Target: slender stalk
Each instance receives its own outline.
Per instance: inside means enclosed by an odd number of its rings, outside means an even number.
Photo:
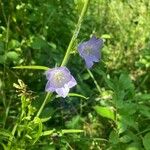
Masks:
[[[83,20],[83,18],[85,14],[88,7],[89,1],[91,0],[85,0],[85,2],[83,8],[79,17],[78,22],[77,24],[74,32],[70,42],[65,55],[63,60],[61,66],[65,66],[67,64],[70,57],[70,54],[74,43],[77,37],[81,27],[81,24]]]
[[[100,94],[101,94],[101,90],[100,87],[94,77],[92,73],[88,68],[87,70],[89,74],[93,80],[96,87]]]
[[[89,1],[91,0],[85,0],[85,2],[83,8],[79,17],[78,22],[72,37],[68,47],[66,53],[62,62],[61,66],[65,66],[67,64],[70,57],[70,54],[74,43],[77,37],[81,27],[81,24],[83,20],[83,18],[85,14],[88,7]],[[51,98],[52,94],[53,93],[47,93],[47,94],[37,114],[36,117],[39,117],[48,99]]]
[[[36,117],[40,117],[39,116],[41,113],[47,101],[52,95],[52,93],[48,92],[46,95],[46,96],[37,114]]]

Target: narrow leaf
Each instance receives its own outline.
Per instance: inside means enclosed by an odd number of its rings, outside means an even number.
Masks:
[[[88,97],[86,97],[80,94],[74,93],[69,93],[68,95],[71,97],[79,97],[84,99],[88,99]]]
[[[84,130],[72,129],[65,129],[61,130],[62,135],[63,134],[74,133],[80,133],[84,132]]]
[[[12,68],[17,69],[28,69],[41,70],[46,70],[50,69],[50,68],[43,66],[17,66]]]

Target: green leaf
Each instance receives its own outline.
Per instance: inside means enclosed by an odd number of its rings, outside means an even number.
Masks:
[[[121,74],[119,78],[119,82],[120,88],[124,89],[125,91],[126,89],[133,90],[134,89],[134,85],[133,85],[131,80],[129,76],[126,74]]]
[[[78,116],[73,117],[71,120],[66,122],[67,129],[68,128],[78,128],[79,125],[81,120],[81,116],[77,115]]]
[[[127,129],[127,124],[123,122],[125,121],[121,118],[120,119],[117,123],[118,134],[119,133],[120,134],[126,131]]]
[[[107,34],[104,34],[100,37],[106,39],[111,39],[111,35]]]
[[[11,133],[6,130],[2,129],[0,131],[0,140],[2,137],[2,140],[5,136],[7,138],[11,137],[12,138],[13,137]]]
[[[48,47],[48,45],[47,40],[46,42],[43,38],[42,40],[42,37],[34,37],[32,44],[31,42],[31,47],[34,49],[39,49]]]
[[[95,110],[100,116],[114,120],[115,120],[115,116],[113,111],[110,107],[96,106],[94,108]]]
[[[12,68],[17,69],[27,69],[40,70],[46,70],[50,69],[50,68],[43,66],[17,66]]]
[[[6,53],[6,57],[11,60],[17,60],[19,58],[19,54],[18,53],[14,51],[11,51]]]
[[[143,139],[143,143],[145,150],[150,150],[150,132],[146,134]]]
[[[16,40],[12,39],[9,43],[8,45],[8,49],[14,49],[18,47],[20,47],[20,42]]]
[[[116,133],[117,132],[113,130],[113,132],[112,130],[109,136],[109,142],[113,144],[116,144],[120,142],[119,137],[120,136]]]
[[[36,124],[38,124],[38,130],[36,134],[36,138],[34,139],[33,144],[38,140],[42,133],[42,127],[43,129],[41,119],[37,117],[35,117],[34,122]]]
[[[141,101],[150,101],[150,94],[141,94],[143,95],[138,95],[136,96],[136,100]]]
[[[88,97],[86,97],[83,95],[75,93],[69,93],[68,95],[71,97],[79,97],[84,99],[88,99]]]
[[[124,150],[142,150],[136,145],[130,145]]]
[[[1,146],[2,144],[3,150],[8,150],[7,146],[5,144],[1,143],[0,142]]]
[[[87,101],[88,97],[86,97],[80,94],[74,93],[69,93],[68,96],[71,97],[79,97],[83,99],[86,99]],[[60,97],[61,96],[57,95],[56,98]]]
[[[127,143],[131,141],[132,139],[129,135],[125,135],[121,137],[120,136],[120,141],[123,143]]]
[[[41,136],[45,136],[50,135],[53,133],[54,133],[55,129],[51,130],[50,130],[42,132]]]
[[[63,134],[74,133],[83,133],[84,131],[85,130],[72,129],[65,129],[61,130],[62,135]]]
[[[149,106],[144,105],[140,105],[139,108],[140,113],[145,116],[149,118],[150,118],[150,111]]]

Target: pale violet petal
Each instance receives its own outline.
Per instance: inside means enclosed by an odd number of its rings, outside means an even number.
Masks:
[[[51,86],[51,82],[49,80],[46,85],[45,90],[47,92],[54,92],[56,90]]]
[[[56,89],[56,93],[60,96],[64,98],[68,95],[69,91],[69,90],[68,86],[64,86],[64,87]]]
[[[60,69],[61,71],[66,73],[69,74],[70,74],[70,72],[67,67],[63,66],[64,67],[59,67],[59,71]]]
[[[77,83],[75,79],[72,77],[72,78],[67,84],[68,87],[70,88],[74,87]]]
[[[93,61],[86,60],[85,62],[88,69],[90,69],[93,65],[94,64]]]

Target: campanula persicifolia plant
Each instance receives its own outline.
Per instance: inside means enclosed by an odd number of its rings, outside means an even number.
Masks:
[[[13,68],[30,69],[42,69],[46,70],[45,74],[47,79],[48,80],[46,85],[45,90],[47,93],[45,99],[44,99],[42,104],[35,115],[35,117],[31,119],[32,118],[25,120],[26,124],[25,128],[23,124],[22,127],[24,128],[20,131],[18,127],[23,122],[19,120],[17,124],[14,126],[13,131],[13,136],[14,136],[19,133],[19,135],[23,134],[26,137],[31,140],[26,140],[26,142],[24,141],[22,145],[19,147],[25,147],[25,143],[30,141],[31,144],[33,144],[38,141],[38,140],[41,136],[52,135],[55,131],[55,129],[46,131],[43,131],[43,126],[42,122],[44,122],[48,120],[49,119],[46,119],[42,120],[40,116],[48,100],[52,98],[53,92],[56,92],[60,97],[64,98],[68,95],[70,88],[74,87],[77,83],[75,79],[72,75],[69,70],[66,66],[70,57],[72,50],[72,48],[77,39],[81,26],[84,17],[88,7],[89,1],[90,0],[85,0],[84,3],[83,8],[79,17],[79,19],[72,37],[61,65],[60,67],[49,68],[42,66],[23,66],[15,67]],[[98,52],[100,48],[101,42],[101,40],[97,39],[94,36],[92,39],[91,45],[87,43],[86,45],[85,54],[89,47],[89,51],[90,55],[85,58],[89,59],[87,61],[88,67],[92,67],[91,62],[93,65],[93,61],[97,63],[100,58],[100,52]],[[62,135],[66,133],[80,133],[84,131],[79,129],[71,130],[63,130],[63,128],[60,132]],[[8,149],[12,149],[14,143],[12,142],[13,138],[14,137],[11,137],[8,143]],[[99,55],[98,56],[94,57],[95,54]],[[18,138],[18,143],[20,139],[21,138]],[[92,44],[96,44],[95,46]],[[82,50],[84,50],[83,47]],[[58,130],[57,133],[59,132]]]

